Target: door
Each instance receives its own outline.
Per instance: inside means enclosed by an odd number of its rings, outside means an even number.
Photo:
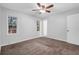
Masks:
[[[67,17],[67,41],[71,43],[79,45],[79,14],[74,14],[76,15],[71,15]]]

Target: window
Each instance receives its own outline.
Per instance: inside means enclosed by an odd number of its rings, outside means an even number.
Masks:
[[[8,19],[8,34],[16,33],[17,26],[16,21],[17,23],[17,17],[9,16]]]

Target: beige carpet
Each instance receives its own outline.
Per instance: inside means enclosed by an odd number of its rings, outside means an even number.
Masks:
[[[1,50],[1,54],[6,55],[70,55],[75,54],[73,55],[78,54],[79,54],[79,46],[77,45],[70,44],[65,42],[53,39],[43,37],[39,37],[41,38],[38,38],[26,41],[14,44],[5,46],[3,46]]]

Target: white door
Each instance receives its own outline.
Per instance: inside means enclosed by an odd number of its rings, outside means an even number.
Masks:
[[[76,15],[71,15],[67,17],[67,41],[71,43],[79,45],[79,14],[74,14]]]

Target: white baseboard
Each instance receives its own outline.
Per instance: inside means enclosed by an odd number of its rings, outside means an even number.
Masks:
[[[78,45],[79,45],[79,44],[77,44],[67,40],[67,39],[55,38],[48,36],[45,37],[49,38],[54,39],[66,42],[71,44]]]
[[[75,43],[67,40],[66,42],[67,42],[71,44],[79,45],[79,43]]]
[[[75,43],[70,42],[65,39],[57,38],[59,37],[55,38],[47,36],[36,36],[34,37],[25,38],[22,40],[10,43],[4,44],[3,43],[0,47],[3,46],[12,44],[19,43],[20,42],[29,40],[40,37],[45,37],[58,40],[70,43],[70,44],[74,44]],[[79,45],[79,44],[76,44],[74,45]]]
[[[40,37],[43,37],[41,36],[34,36],[36,37],[31,37],[22,39],[22,40],[10,43],[3,44],[0,46],[4,46],[17,43],[29,40]]]
[[[49,36],[45,36],[45,37],[58,40],[62,41],[66,41],[66,39],[64,39],[56,37]]]

